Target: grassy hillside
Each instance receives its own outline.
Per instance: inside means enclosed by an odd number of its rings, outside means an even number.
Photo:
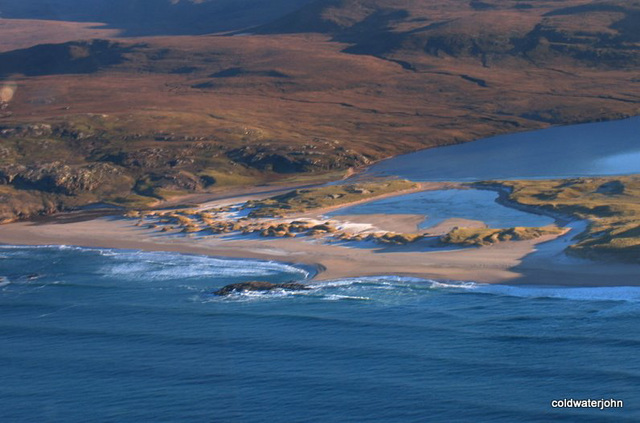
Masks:
[[[280,217],[322,208],[334,207],[359,201],[370,199],[388,194],[396,193],[413,189],[417,189],[419,185],[407,180],[391,180],[393,181],[372,182],[347,185],[333,185],[309,189],[300,189],[284,194],[266,199],[247,202],[246,208],[252,209],[248,216],[252,217]]]
[[[6,211],[22,217],[100,199],[129,205],[147,203],[186,193],[210,191],[231,185],[252,185],[306,175],[310,181],[326,173],[339,174],[397,154],[509,132],[529,130],[560,124],[635,116],[640,110],[640,83],[634,63],[639,52],[636,37],[638,2],[599,3],[573,0],[527,2],[531,7],[523,8],[521,2],[400,1],[346,0],[338,2],[317,1],[294,15],[309,20],[280,20],[259,30],[266,35],[111,38],[96,40],[70,40],[69,24],[61,22],[58,34],[53,22],[22,21],[20,38],[15,25],[0,25],[0,93],[0,182],[11,192],[26,192],[35,200],[21,211]],[[521,41],[532,33],[540,36],[524,47]],[[370,50],[362,43],[371,41],[383,50]],[[585,50],[585,55],[567,53],[563,48]],[[56,206],[41,206],[53,194]],[[291,26],[295,22],[308,22],[303,27]],[[118,184],[110,182],[118,174]]]
[[[262,33],[296,33],[317,32],[330,34],[334,40],[352,44],[346,51],[359,54],[369,54],[394,59],[408,68],[416,70],[426,69],[423,55],[440,57],[469,58],[482,62],[483,66],[490,66],[516,58],[539,64],[577,61],[588,62],[593,66],[632,67],[639,64],[640,20],[640,2],[624,0],[597,1],[571,0],[554,1],[532,0],[526,2],[515,0],[430,0],[316,0],[299,10],[260,28]]]

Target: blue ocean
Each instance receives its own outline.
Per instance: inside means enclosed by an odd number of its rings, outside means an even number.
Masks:
[[[0,368],[1,422],[484,422],[640,422],[640,360],[635,359],[640,346],[640,288],[574,288],[493,286],[464,282],[447,282],[397,277],[373,277],[332,281],[305,292],[245,294],[222,298],[210,293],[228,283],[256,279],[272,281],[303,280],[313,277],[312,270],[282,263],[230,260],[188,255],[57,246],[43,247],[0,246],[0,355],[3,364]],[[563,398],[622,399],[623,409],[553,409],[549,401]]]

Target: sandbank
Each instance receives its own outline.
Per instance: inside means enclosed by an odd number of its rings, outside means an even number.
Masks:
[[[32,221],[18,222],[0,226],[0,242],[5,244],[24,245],[70,245],[90,247],[164,251],[225,257],[271,260],[315,266],[319,270],[314,280],[319,281],[362,276],[398,275],[450,281],[472,281],[487,283],[581,286],[605,286],[640,285],[640,266],[596,262],[568,258],[562,254],[549,254],[540,258],[531,253],[545,249],[545,243],[554,244],[567,241],[550,236],[528,241],[506,242],[483,248],[468,248],[434,249],[429,239],[402,246],[386,246],[369,243],[346,243],[308,237],[286,238],[264,238],[254,235],[213,235],[209,236],[161,233],[157,230],[135,225],[135,221],[115,215],[98,217],[84,212],[72,212]],[[364,214],[354,224],[369,224],[383,226],[396,219],[398,225],[414,225],[419,215],[410,215],[398,220],[396,215],[380,216],[375,215],[367,222]],[[576,235],[574,231],[562,239]]]

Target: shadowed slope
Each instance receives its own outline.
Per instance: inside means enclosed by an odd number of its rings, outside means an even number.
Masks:
[[[560,124],[626,117],[640,112],[640,80],[636,72],[635,17],[637,2],[610,2],[605,10],[574,8],[595,2],[573,0],[528,2],[531,8],[522,8],[522,1],[487,2],[393,0],[317,1],[288,18],[264,28],[260,32],[301,32],[243,36],[183,36],[48,43],[25,50],[0,53],[0,73],[12,80],[0,87],[9,99],[0,104],[0,183],[10,198],[56,193],[55,206],[42,207],[42,199],[33,200],[43,212],[97,200],[136,206],[192,192],[212,191],[225,187],[297,179],[302,172],[314,178],[331,172],[337,179],[345,172],[397,154],[509,132],[529,130]],[[108,181],[104,168],[90,166],[105,162],[121,180],[117,192],[81,192],[58,185],[78,177]],[[17,184],[13,181],[44,179],[59,184]],[[14,207],[7,215],[32,215],[35,205],[22,211]],[[26,21],[24,31],[35,29],[36,21]],[[565,34],[557,40],[551,32]]]
[[[0,10],[3,18],[18,19],[39,19],[84,22],[102,22],[113,28],[121,29],[124,36],[202,34],[216,32],[236,30],[266,23],[300,7],[309,0],[64,0],[60,1],[50,0],[0,0]]]
[[[259,29],[260,33],[293,33],[316,32],[330,34],[335,40],[352,44],[346,51],[351,53],[381,55],[385,56],[425,54],[438,57],[470,57],[481,61],[485,66],[512,58],[524,59],[539,65],[576,60],[599,66],[630,67],[640,63],[640,2],[613,0],[598,2],[580,0],[555,2],[534,0],[524,3],[513,0],[489,0],[484,2],[460,0],[435,1],[405,0],[317,0],[305,7]],[[419,58],[413,57],[411,61],[420,62]]]

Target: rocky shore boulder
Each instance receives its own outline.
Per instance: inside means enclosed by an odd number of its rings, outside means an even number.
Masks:
[[[303,284],[294,282],[278,283],[272,283],[264,281],[252,281],[248,282],[236,283],[228,285],[212,293],[215,295],[222,296],[227,296],[236,293],[262,291],[268,291],[279,290],[294,291],[309,290],[311,288]]]

